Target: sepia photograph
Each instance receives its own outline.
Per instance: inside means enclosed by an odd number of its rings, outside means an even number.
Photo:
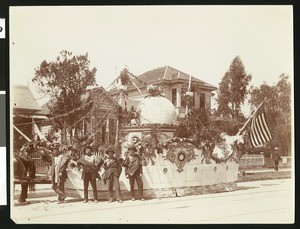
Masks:
[[[294,107],[294,62],[293,5],[197,5],[149,6],[9,6],[9,23],[10,149],[10,216],[12,221],[17,224],[295,224]]]

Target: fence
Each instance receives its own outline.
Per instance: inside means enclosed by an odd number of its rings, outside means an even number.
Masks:
[[[243,154],[240,160],[240,167],[248,167],[257,166],[262,167],[264,164],[264,158],[262,154]]]
[[[47,165],[44,163],[40,157],[39,153],[37,152],[35,152],[30,155],[30,156],[32,160],[33,160],[36,167],[36,173],[39,174],[46,174],[46,173],[48,169]]]

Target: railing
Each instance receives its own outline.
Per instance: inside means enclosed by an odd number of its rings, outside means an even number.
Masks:
[[[33,160],[36,167],[36,174],[46,174],[46,173],[48,169],[47,165],[44,163],[40,157],[39,153],[35,152],[31,154],[30,157]]]
[[[246,154],[242,155],[242,156],[240,160],[240,167],[246,167],[259,166],[263,166],[264,164],[264,158],[262,154]]]

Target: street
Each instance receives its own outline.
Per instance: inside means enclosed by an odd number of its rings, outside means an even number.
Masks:
[[[181,197],[174,198],[154,199],[143,201],[138,200],[134,201],[129,200],[122,203],[115,202],[111,203],[101,201],[97,203],[90,202],[85,204],[78,200],[66,199],[65,204],[56,204],[56,196],[32,199],[28,199],[31,203],[27,205],[11,207],[11,218],[17,223],[33,223],[37,224],[42,223],[89,223],[93,224],[118,223],[163,223],[207,224],[224,223],[294,223],[294,188],[292,179],[278,179],[276,180],[268,180],[238,183],[238,190],[231,192]]]

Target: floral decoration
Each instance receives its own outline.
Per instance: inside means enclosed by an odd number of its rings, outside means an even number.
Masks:
[[[151,96],[149,97],[154,97],[163,96],[163,93],[162,88],[151,84],[147,87],[147,91],[149,95],[146,97]]]

